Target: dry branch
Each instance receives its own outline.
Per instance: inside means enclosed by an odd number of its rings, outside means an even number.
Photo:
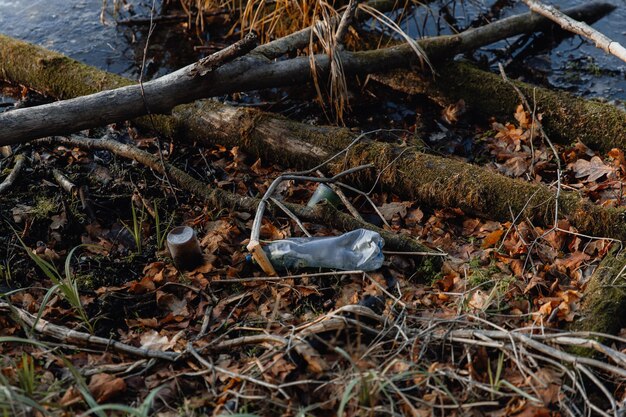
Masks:
[[[310,57],[299,57],[288,60],[270,62],[267,58],[254,52],[220,67],[202,77],[194,77],[189,74],[196,64],[181,69],[158,79],[139,85],[132,85],[73,99],[25,109],[14,110],[0,114],[0,145],[18,143],[49,135],[62,134],[134,118],[147,114],[147,109],[154,113],[167,113],[176,105],[193,101],[203,97],[215,96],[228,93],[304,83],[311,80]],[[459,34],[419,40],[418,44],[425,52],[430,61],[440,60],[515,35],[544,28],[550,24],[549,20],[529,13],[508,18]],[[340,51],[343,72],[347,75],[378,72],[396,68],[409,68],[418,62],[411,44],[371,51],[357,52]],[[10,74],[24,71],[20,68],[13,68],[25,58],[16,55],[16,51],[2,46],[0,50],[0,72],[6,80],[18,81]],[[574,10],[578,12],[605,13],[614,7],[606,3],[592,3]],[[327,74],[331,66],[330,58],[326,55],[315,55],[316,74]],[[56,60],[58,65],[67,67],[68,59],[50,53],[49,66]],[[0,37],[1,42],[19,46],[19,42]]]
[[[20,320],[30,327],[34,327],[35,331],[66,343],[85,345],[106,349],[111,349],[136,356],[148,358],[163,359],[169,361],[175,361],[180,357],[180,353],[153,350],[149,349],[139,348],[113,340],[70,329],[53,324],[41,318],[38,319],[34,316],[26,311],[4,302],[0,302],[0,310],[2,310],[14,313]]]
[[[65,191],[69,194],[73,196],[76,194],[77,186],[73,183],[59,170],[55,168],[52,172],[53,172],[53,176],[58,185]]]
[[[330,22],[320,21],[313,27],[305,28],[291,34],[264,44],[256,48],[255,52],[261,54],[270,60],[278,58],[282,56],[306,47],[310,44],[313,30],[327,24],[331,25],[339,21],[339,16],[332,16]],[[371,0],[364,3],[365,5],[382,13],[398,9],[399,4],[398,0]],[[371,17],[370,15],[356,8],[354,18],[358,21]],[[424,0],[419,2],[420,5],[425,5],[433,0]],[[411,0],[406,0],[404,4],[411,2]]]
[[[535,0],[522,0],[533,11],[553,21],[565,30],[575,33],[588,39],[594,42],[595,46],[603,50],[608,53],[613,55],[626,62],[626,49],[620,44],[612,40],[603,34],[583,22],[578,21],[568,16],[554,7]]]
[[[187,67],[189,76],[204,76],[208,73],[227,63],[232,61],[237,58],[245,55],[255,47],[257,42],[257,36],[253,33],[248,33],[242,40],[226,48],[208,56]]]
[[[9,175],[8,175],[0,185],[0,194],[4,193],[4,192],[10,188],[18,177],[23,167],[25,162],[25,158],[23,154],[20,154],[15,157],[15,163],[13,168]]]
[[[356,11],[358,6],[358,0],[350,0],[342,16],[337,28],[335,35],[335,42],[339,45],[344,43],[349,28],[355,16]]]

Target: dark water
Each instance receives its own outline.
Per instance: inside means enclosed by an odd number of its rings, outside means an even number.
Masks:
[[[103,0],[0,0],[0,33],[31,42],[65,54],[73,58],[102,69],[136,79],[138,79],[149,25],[140,25],[130,26],[116,25],[116,19],[125,19],[135,17],[149,17],[152,9],[152,1],[128,1],[126,6],[121,6],[116,10],[113,4],[115,0],[108,0],[106,7],[103,7]],[[188,42],[188,37],[181,25],[169,25],[157,28],[151,37],[146,70],[147,79],[163,74],[186,64],[197,57],[193,52],[193,42]],[[155,4],[155,13],[159,12],[161,1],[157,0]]]
[[[497,62],[509,65],[505,68],[510,75],[519,76],[530,81],[549,85],[556,88],[568,90],[585,97],[600,97],[612,100],[626,100],[626,63],[596,48],[592,43],[576,35],[564,40],[557,46],[552,45],[543,50],[536,51],[526,57],[524,49],[516,51],[517,58],[508,63],[510,56],[499,58],[500,53],[507,51],[517,39],[509,39],[484,48],[474,55],[475,59],[482,57],[489,61],[493,68],[497,68]],[[440,0],[433,2],[428,9],[417,9],[412,18],[406,19],[403,28],[412,34],[424,34],[433,35],[439,33],[448,34],[454,32],[441,9],[445,5],[449,5],[448,10],[454,18],[453,25],[460,29],[466,28],[473,23],[485,21],[485,16],[491,11],[494,4],[503,5],[500,16],[504,17],[527,12],[529,8],[520,1],[503,1],[469,0],[452,2]],[[621,44],[626,46],[626,0],[609,0],[608,2],[618,7],[610,15],[593,24],[594,28]],[[588,3],[584,0],[548,1],[544,2],[564,9]],[[538,36],[533,36],[529,39],[524,39],[527,46],[533,41],[538,44]]]
[[[141,59],[146,38],[147,26],[115,26],[115,19],[149,15],[152,1],[127,1],[127,6],[114,14],[111,0],[104,13],[105,23],[101,23],[102,0],[0,0],[0,32],[14,37],[32,42],[63,53],[88,64],[136,79],[139,75]],[[573,37],[562,42],[558,47],[516,60],[506,70],[531,80],[570,90],[584,96],[603,97],[609,99],[626,100],[626,64],[614,57],[607,55],[579,37]],[[450,25],[445,21],[445,13],[440,12],[441,6],[447,5],[457,27],[463,28],[476,21],[480,21],[482,14],[487,12],[496,1],[478,0],[440,0],[432,3],[429,9],[421,8],[404,21],[403,28],[413,35],[421,34],[451,33]],[[193,52],[193,44],[200,43],[180,27],[170,25],[158,28],[151,39],[145,78],[158,76],[191,62],[198,55]],[[626,44],[626,0],[612,0],[618,8],[608,17],[593,26],[614,40]],[[514,41],[510,40],[486,48],[478,53],[495,65],[499,51],[505,50]],[[498,0],[501,4],[512,3],[501,10],[503,16],[527,11],[526,6],[520,2]],[[583,0],[552,1],[552,4],[565,8],[584,3]],[[0,97],[0,111],[10,99]],[[157,8],[162,2],[157,0]]]
[[[7,35],[34,43],[65,54],[71,57],[109,71],[126,75],[137,75],[137,69],[132,34],[116,29],[111,17],[107,16],[110,24],[103,24],[99,21],[103,0],[0,0],[0,32]]]

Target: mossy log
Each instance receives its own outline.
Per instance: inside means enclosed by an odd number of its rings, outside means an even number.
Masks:
[[[584,99],[567,92],[552,90],[513,80],[531,104],[536,104],[538,113],[542,115],[542,123],[546,132],[554,142],[567,145],[580,141],[593,149],[603,152],[607,152],[614,148],[626,149],[626,112],[609,103]],[[470,113],[486,119],[494,117],[500,120],[510,120],[521,100],[510,84],[497,75],[477,68],[469,63],[451,62],[446,65],[439,67],[437,76],[434,81],[412,72],[398,70],[375,76],[376,80],[400,91],[410,94],[420,93],[435,94],[441,93],[452,101],[463,99]]]
[[[312,81],[314,77],[310,62],[315,62],[315,78],[326,79],[331,72],[331,58],[326,54],[317,54],[313,56],[300,56],[283,60],[270,60],[256,49],[243,56],[206,71],[197,71],[201,61],[140,85],[131,85],[35,107],[0,113],[0,124],[4,125],[0,133],[0,144],[5,145],[23,142],[45,136],[69,133],[106,124],[137,118],[150,112],[160,114],[169,113],[176,105],[193,102],[198,99],[230,93],[300,84]],[[528,13],[507,18],[457,34],[420,39],[417,43],[423,51],[416,55],[414,45],[405,44],[373,50],[352,52],[344,50],[337,50],[334,55],[340,55],[342,71],[346,76],[369,74],[396,68],[407,68],[427,62],[432,63],[447,59],[459,53],[469,51],[505,38],[550,27],[551,22],[539,15]],[[604,2],[593,2],[567,11],[573,15],[603,15],[613,10],[614,6]],[[1,47],[0,52],[0,64],[9,68],[15,66],[17,50]],[[243,52],[247,49],[236,44],[212,55],[209,59],[225,53],[232,48]],[[4,71],[0,67],[0,72],[8,74],[11,70]],[[247,34],[240,42],[246,43]],[[47,65],[55,65],[52,59]]]
[[[333,175],[350,166],[373,163],[377,172],[386,168],[380,182],[384,187],[425,205],[443,207],[457,207],[472,215],[504,221],[511,220],[511,213],[520,213],[542,225],[553,224],[556,190],[544,185],[530,183],[504,176],[492,170],[453,159],[441,157],[399,147],[393,144],[364,140],[352,148],[342,163],[328,167]],[[345,149],[358,135],[349,129],[324,126],[312,126],[288,120],[282,117],[253,109],[225,106],[209,101],[201,101],[178,109],[173,116],[177,121],[171,124],[178,126],[175,137],[191,139],[206,145],[218,143],[227,146],[239,146],[263,160],[285,163],[303,169],[315,166],[337,152]],[[626,212],[621,209],[599,207],[575,192],[560,192],[559,213],[565,216],[584,234],[621,239],[626,238]],[[369,186],[374,178],[361,175],[360,180]]]
[[[592,275],[586,287],[580,311],[582,317],[576,321],[570,326],[571,330],[589,332],[615,334],[621,329],[626,327],[626,278],[624,274],[626,270],[626,252],[615,249],[612,253],[608,254]]]
[[[350,150],[349,162],[355,165],[374,163],[378,170],[386,168],[380,183],[387,188],[425,205],[443,207],[459,207],[468,214],[503,221],[511,220],[511,213],[523,215],[542,225],[550,225],[553,220],[555,191],[544,185],[528,183],[503,176],[493,171],[456,160],[429,155],[416,151],[407,151],[392,144],[365,141]],[[312,126],[253,109],[231,107],[211,101],[200,101],[191,104],[176,107],[170,116],[155,116],[154,121],[159,130],[172,138],[209,145],[218,143],[227,146],[240,146],[248,152],[265,160],[301,168],[311,168],[347,146],[358,134],[348,129],[326,126]],[[20,75],[21,80],[50,95],[72,96],[88,89],[107,88],[106,81],[115,84],[130,82],[37,47],[11,40],[14,48],[28,47],[34,62],[30,63],[31,73]],[[559,205],[560,215],[567,216],[578,231],[590,235],[626,239],[625,210],[599,207],[574,192],[561,192]],[[60,70],[63,74],[46,73],[50,67],[40,64],[52,59],[63,63]],[[333,174],[343,170],[344,166],[335,165],[328,168]],[[151,129],[153,123],[146,119],[139,119],[139,123]],[[28,58],[20,66],[29,67]],[[362,176],[363,183],[373,179]],[[46,78],[36,76],[43,71]],[[92,85],[95,79],[100,81],[98,85]],[[0,37],[0,45],[7,40]],[[404,151],[399,160],[394,159]]]

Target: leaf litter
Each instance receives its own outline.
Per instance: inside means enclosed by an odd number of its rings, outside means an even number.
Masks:
[[[470,217],[458,209],[425,207],[379,189],[370,195],[393,230],[404,233],[448,254],[440,271],[422,271],[420,257],[390,254],[381,271],[317,275],[317,271],[296,271],[278,279],[267,278],[247,259],[245,247],[253,219],[249,213],[209,210],[191,195],[173,190],[136,166],[75,149],[59,148],[33,149],[35,159],[65,170],[69,178],[90,188],[95,217],[82,206],[76,196],[62,195],[53,187],[45,187],[36,195],[53,203],[25,197],[39,187],[46,170],[40,169],[16,191],[21,200],[2,203],[28,250],[59,254],[46,259],[60,269],[71,248],[87,243],[70,265],[96,334],[142,350],[184,355],[174,362],[147,360],[121,352],[66,347],[43,351],[33,345],[1,344],[4,379],[11,385],[20,386],[19,356],[24,352],[40,359],[34,362],[36,387],[31,396],[61,405],[62,413],[84,412],[96,403],[139,404],[158,388],[151,411],[164,416],[173,404],[188,415],[220,415],[231,412],[290,415],[307,408],[316,414],[332,414],[341,407],[348,416],[394,406],[401,414],[430,415],[435,409],[450,415],[464,415],[460,404],[484,403],[484,415],[557,416],[566,396],[567,369],[536,359],[537,352],[521,357],[505,338],[497,348],[479,332],[524,329],[552,334],[576,319],[586,283],[610,248],[610,241],[583,237],[564,219],[553,229],[533,225],[528,219],[504,223]],[[530,116],[519,107],[513,122],[492,124],[492,130],[477,136],[489,165],[503,174],[536,182],[551,182],[557,173],[554,157],[533,129]],[[184,159],[207,184],[247,195],[261,195],[285,168],[250,159],[241,149],[220,147],[205,149],[181,147],[166,157]],[[7,287],[16,291],[4,294],[3,301],[71,330],[86,331],[63,297],[45,297],[50,280],[22,257],[13,235],[6,238],[12,273],[0,268]],[[567,165],[564,185],[578,190],[602,206],[624,207],[621,195],[625,164],[622,151],[597,156],[582,144],[557,150]],[[206,261],[193,271],[180,273],[158,243],[156,217],[146,207],[157,207],[160,218],[192,226],[198,233]],[[260,231],[263,239],[271,240],[303,236],[294,220],[287,216],[267,218]],[[315,184],[285,182],[278,193],[281,199],[305,203],[314,191]],[[0,337],[28,337],[28,330],[4,314],[0,316]],[[138,216],[141,249],[123,223],[132,223],[131,205],[144,215]],[[305,224],[310,233],[320,236],[342,233],[322,224]],[[465,110],[461,102],[443,111],[449,123],[456,122]],[[140,146],[157,153],[157,142],[129,132]],[[66,362],[82,375],[83,381],[67,377]],[[48,380],[62,388],[44,395]],[[614,387],[617,399],[625,396],[624,385]],[[359,197],[351,196],[360,211],[367,207]],[[522,331],[516,344],[530,348]],[[622,340],[612,346],[619,351],[626,348]]]

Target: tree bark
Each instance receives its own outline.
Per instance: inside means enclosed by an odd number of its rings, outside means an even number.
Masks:
[[[548,18],[561,26],[563,29],[579,35],[590,40],[599,48],[605,51],[606,53],[611,54],[626,62],[626,48],[588,25],[571,18],[552,6],[544,4],[535,0],[523,0],[526,5],[534,12],[538,13]]]
[[[14,144],[49,135],[61,134],[139,117],[148,113],[167,113],[178,104],[191,102],[200,98],[220,95],[229,93],[305,83],[311,80],[310,57],[303,57],[273,62],[255,51],[200,77],[191,75],[194,64],[142,85],[132,85],[68,100],[30,108],[16,110],[0,114],[0,145]],[[451,57],[462,51],[467,51],[518,34],[543,28],[550,25],[549,20],[537,15],[529,13],[508,18],[455,35],[423,39],[418,42],[431,62]],[[342,67],[346,75],[372,73],[397,68],[408,68],[420,62],[409,44],[370,51],[354,52],[340,51]],[[13,67],[22,59],[15,49],[3,47],[0,51],[1,73],[5,79],[12,80],[11,71],[22,71]],[[603,14],[614,8],[608,3],[593,3],[575,10]],[[327,74],[330,66],[329,56],[317,54],[314,58],[318,74]],[[67,65],[67,60],[60,59],[59,65]],[[46,65],[53,65],[55,60],[50,58]],[[11,43],[3,36],[2,43]]]

